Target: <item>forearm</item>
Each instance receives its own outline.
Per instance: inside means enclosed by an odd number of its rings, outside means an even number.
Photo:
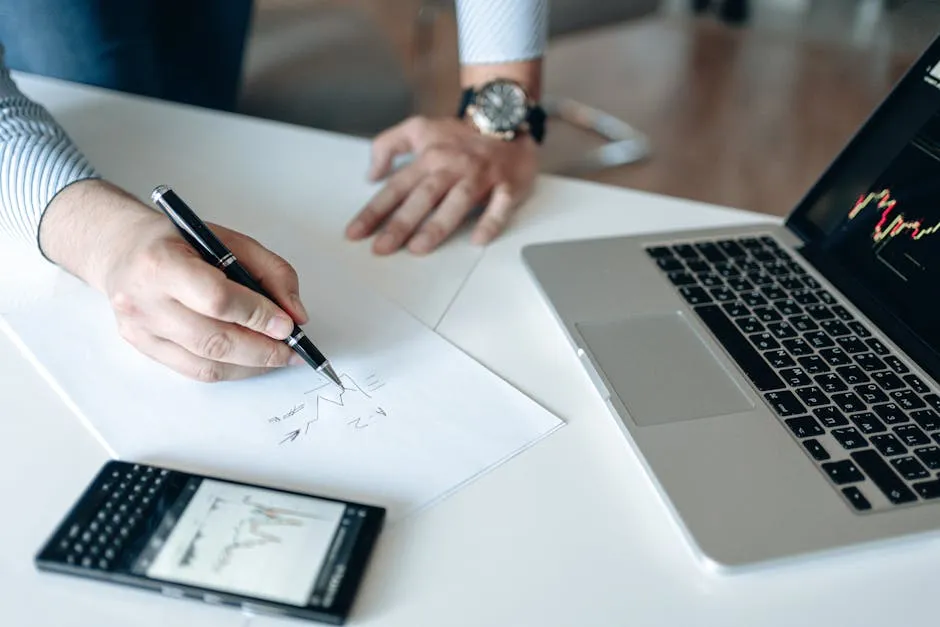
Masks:
[[[524,86],[531,97],[538,99],[541,95],[542,60],[546,46],[548,22],[548,0],[457,0],[458,37],[461,66],[461,84],[466,87],[478,85],[495,78],[506,78],[517,81]]]
[[[57,193],[73,182],[98,176],[88,161],[47,111],[21,93],[11,78],[3,60],[2,48],[0,48],[0,234],[24,241],[38,248],[39,226],[46,208]]]

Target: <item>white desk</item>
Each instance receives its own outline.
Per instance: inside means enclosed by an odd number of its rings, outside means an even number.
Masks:
[[[519,262],[519,247],[531,241],[745,222],[767,218],[677,200],[558,179],[544,179],[510,232],[482,253],[460,238],[428,258],[375,259],[364,246],[346,244],[339,236],[343,224],[372,190],[361,179],[368,152],[365,142],[260,121],[214,114],[21,76],[23,88],[48,105],[104,172],[144,197],[155,184],[168,181],[198,205],[236,229],[269,202],[286,203],[291,211],[314,211],[317,227],[310,238],[450,340],[566,420],[568,426],[419,516],[384,532],[350,623],[391,627],[423,625],[601,626],[612,625],[851,625],[936,624],[933,594],[940,544],[921,544],[731,577],[708,574],[694,561],[632,453],[620,435]],[[3,625],[294,625],[299,623],[264,617],[247,618],[235,612],[122,588],[36,573],[31,556],[106,455],[5,337],[0,340],[0,456],[2,460],[3,543],[0,547],[0,603]],[[14,306],[25,286],[7,273],[0,282],[0,311]],[[55,280],[49,271],[39,285],[28,283],[36,291]],[[252,234],[266,238],[252,220]]]

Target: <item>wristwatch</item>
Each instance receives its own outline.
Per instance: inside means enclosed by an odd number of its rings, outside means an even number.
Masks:
[[[468,117],[481,133],[497,137],[509,141],[521,133],[529,133],[538,144],[544,139],[546,114],[538,104],[531,100],[521,85],[508,79],[496,79],[476,88],[468,88],[463,92],[457,115],[461,119]]]

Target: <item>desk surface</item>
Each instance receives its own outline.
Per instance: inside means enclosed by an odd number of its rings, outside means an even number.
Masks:
[[[206,112],[20,75],[22,88],[50,109],[107,175],[144,197],[156,183],[171,183],[212,214],[217,219],[264,239],[268,229],[251,218],[268,203],[277,202],[309,224],[309,239],[461,348],[564,419],[568,426],[434,507],[384,532],[350,624],[391,626],[435,625],[728,625],[876,625],[931,622],[935,566],[940,558],[940,544],[922,543],[728,577],[708,573],[695,561],[645,474],[580,367],[519,262],[520,246],[535,241],[759,221],[766,217],[629,191],[546,177],[509,232],[484,251],[470,245],[465,234],[431,257],[372,258],[366,247],[341,241],[342,226],[374,189],[363,178],[368,149],[366,142],[268,122]],[[247,618],[233,611],[116,587],[36,573],[31,563],[33,553],[107,455],[5,336],[0,338],[0,453],[4,460],[0,496],[5,504],[0,564],[0,600],[6,625],[256,625],[299,624],[267,617]],[[56,273],[46,268],[40,281],[25,282],[9,271],[0,276],[0,313],[54,282]]]

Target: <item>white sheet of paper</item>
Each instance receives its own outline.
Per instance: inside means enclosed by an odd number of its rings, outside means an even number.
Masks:
[[[399,308],[356,283],[333,264],[324,263],[301,269],[301,292],[312,319],[303,328],[340,373],[345,387],[342,393],[306,366],[292,367],[249,380],[209,384],[192,381],[147,358],[120,337],[106,298],[68,275],[62,274],[52,294],[3,316],[4,327],[41,372],[117,458],[175,467],[385,506],[391,520],[413,513],[526,448],[564,423]],[[41,415],[22,418],[41,421]]]

